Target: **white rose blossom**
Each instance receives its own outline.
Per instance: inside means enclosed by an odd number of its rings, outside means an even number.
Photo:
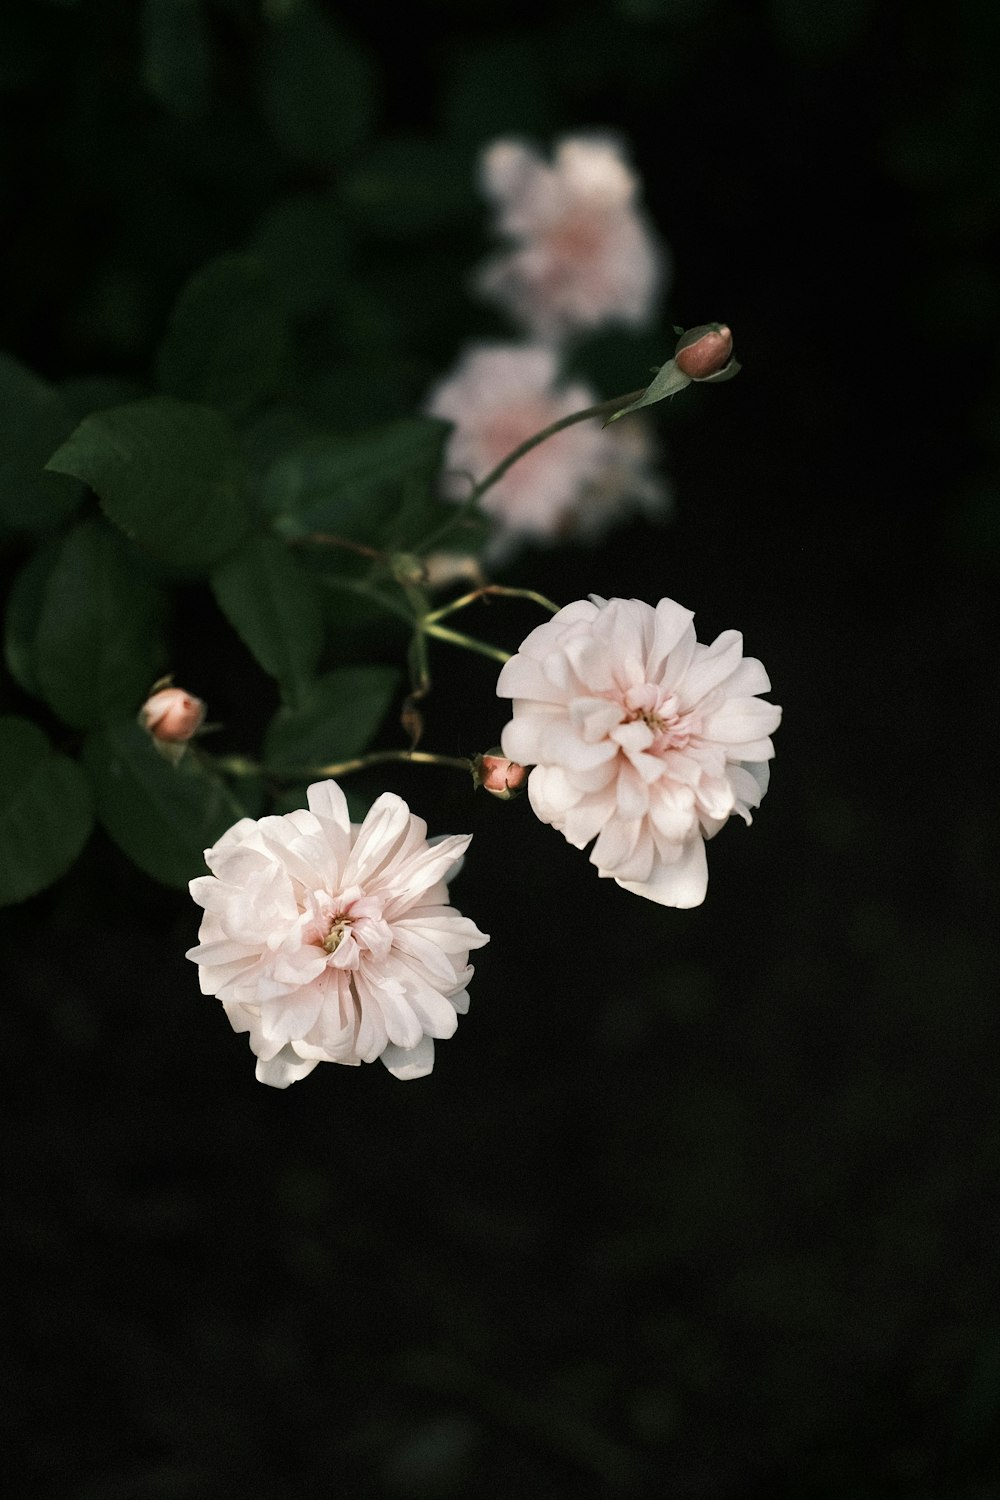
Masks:
[[[575,424],[549,438],[521,457],[483,496],[478,507],[496,522],[496,534],[485,552],[488,564],[505,561],[521,539],[544,543],[568,539],[595,541],[609,526],[636,512],[659,515],[668,507],[668,491],[661,477],[653,471],[654,451],[646,430],[640,422],[602,427],[597,419]],[[599,398],[584,382],[558,384],[558,355],[549,346],[489,344],[468,349],[453,372],[430,393],[425,410],[455,424],[448,443],[443,484],[446,496],[459,502],[517,446],[557,420],[595,404]]]
[[[641,601],[593,597],[570,604],[532,632],[501,670],[496,692],[513,700],[513,718],[502,733],[503,755],[531,766],[528,795],[535,813],[579,849],[596,839],[589,857],[601,876],[613,877],[620,886],[666,906],[691,907],[703,902],[707,887],[706,844],[735,812],[749,823],[767,788],[772,734],[780,722],[781,709],[757,697],[771,688],[761,662],[743,656],[741,633],[727,630],[710,645],[697,643],[691,612],[668,598],[653,606]]]
[[[379,1058],[398,1079],[426,1076],[434,1065],[434,1039],[450,1037],[468,1006],[469,952],[489,939],[447,902],[446,880],[455,873],[472,836],[447,836],[428,843],[425,825],[396,794],[381,794],[361,824],[351,824],[344,793],[329,779],[308,788],[308,810],[238,822],[204,855],[212,874],[190,882],[191,895],[205,910],[197,945],[186,956],[198,964],[202,992],[219,997],[235,1032],[248,1032],[259,1081],[282,1088],[306,1076],[322,1061],[357,1065]]]
[[[652,318],[664,273],[664,256],[637,205],[639,183],[615,139],[597,136],[567,137],[557,143],[552,166],[530,147],[514,139],[499,139],[484,152],[481,162],[482,191],[496,204],[496,232],[513,244],[485,263],[474,276],[476,291],[499,304],[534,338],[559,339],[577,330],[590,330],[609,323],[640,326]]]

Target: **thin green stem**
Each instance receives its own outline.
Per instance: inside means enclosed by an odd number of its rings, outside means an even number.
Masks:
[[[426,619],[418,624],[422,633],[483,655],[501,663],[506,663],[510,658],[512,653],[438,624],[428,624]]]
[[[536,603],[553,614],[557,613],[560,607],[539,593],[530,589],[497,585],[484,585],[438,609],[423,616],[423,625],[432,624],[486,596],[495,596],[524,598]]]
[[[471,763],[468,759],[442,755],[436,753],[406,750],[377,751],[325,766],[316,768],[311,774],[338,777],[381,763],[396,762],[427,765],[435,765],[471,773]]]
[[[494,486],[519,459],[553,435],[581,421],[599,417],[610,418],[616,412],[643,396],[646,386],[638,390],[600,402],[553,422],[518,445],[501,460],[499,464],[474,486],[454,515],[414,549],[421,554],[434,546],[456,526],[465,521],[486,492]]]

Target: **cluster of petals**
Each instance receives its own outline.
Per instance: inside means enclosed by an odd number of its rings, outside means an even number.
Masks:
[[[212,874],[191,881],[191,895],[204,910],[198,945],[186,955],[199,965],[201,992],[219,997],[235,1032],[248,1032],[259,1081],[281,1088],[299,1080],[324,1061],[355,1065],[380,1059],[398,1079],[424,1076],[433,1068],[435,1039],[450,1037],[468,1006],[469,952],[489,939],[448,903],[446,881],[455,871],[472,836],[450,836],[428,842],[425,823],[394,793],[380,795],[361,824],[351,824],[343,791],[331,780],[308,788],[308,810],[238,822],[204,855]]]
[[[513,717],[501,736],[504,755],[532,767],[527,790],[534,812],[581,849],[595,839],[590,858],[601,876],[612,877],[624,888],[667,906],[690,907],[702,903],[708,886],[705,844],[735,812],[749,823],[766,790],[773,746],[769,737],[781,720],[781,709],[758,697],[771,687],[761,662],[743,656],[741,633],[727,630],[709,646],[696,641],[692,612],[665,598],[654,607],[642,601],[593,597],[568,605],[530,634],[499,674],[497,694],[513,699]]]
[[[664,510],[668,499],[664,481],[654,470],[655,454],[641,421],[602,427],[596,419],[571,425],[528,451],[485,493],[478,505],[495,523],[495,536],[486,553],[489,563],[503,562],[520,539],[546,543],[569,540],[594,541],[610,526],[639,510],[652,515]],[[515,448],[550,424],[596,403],[598,397],[584,382],[559,382],[557,353],[546,345],[483,344],[467,350],[454,371],[429,394],[426,411],[453,424],[445,461],[444,494],[459,502]]]
[[[550,341],[611,323],[639,326],[652,316],[663,278],[664,257],[638,206],[639,182],[613,137],[575,136],[558,141],[552,164],[523,142],[507,138],[496,141],[482,154],[481,187],[496,208],[495,228],[511,245],[485,263],[475,277],[476,291],[499,304],[531,336]]]

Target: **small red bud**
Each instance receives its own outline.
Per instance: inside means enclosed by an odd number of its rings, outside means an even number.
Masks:
[[[686,331],[679,340],[674,357],[674,363],[681,373],[694,381],[710,379],[725,370],[732,358],[733,340],[731,331],[726,325],[715,323],[696,327]]]
[[[502,800],[509,800],[523,791],[528,781],[529,768],[505,758],[497,746],[494,750],[476,756],[472,762],[472,773],[475,784]]]
[[[203,701],[179,688],[166,687],[151,694],[140,712],[139,722],[161,746],[181,746],[192,737],[204,721],[206,707]]]

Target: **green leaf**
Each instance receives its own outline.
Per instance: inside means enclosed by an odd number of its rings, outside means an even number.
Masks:
[[[341,667],[321,677],[314,685],[306,699],[295,709],[283,708],[275,715],[266,733],[263,754],[266,767],[275,770],[301,770],[361,754],[366,749],[386,714],[398,689],[401,675],[397,669],[385,666]]]
[[[690,384],[691,380],[677,369],[675,362],[671,359],[662,365],[652,381],[639,398],[623,407],[608,419],[607,425],[630,413],[663,400],[677,393]]]
[[[281,530],[292,537],[314,531],[329,532],[353,540],[376,544],[405,502],[409,484],[429,486],[440,467],[449,426],[431,419],[405,418],[354,436],[318,438],[300,445],[275,462],[263,483],[262,502]]]
[[[92,375],[72,377],[60,382],[57,390],[73,418],[70,430],[91,413],[142,399],[148,394],[148,389],[137,381],[113,376]]]
[[[99,819],[113,840],[142,870],[169,886],[182,887],[192,878],[205,872],[203,851],[215,843],[227,829],[244,815],[244,808],[218,776],[205,767],[191,750],[175,766],[157,752],[149,736],[132,720],[109,725],[88,735],[82,756],[94,786]]]
[[[81,501],[84,493],[82,487],[61,475],[46,473],[46,462],[53,450],[73,428],[73,417],[56,391],[10,355],[0,354],[0,523],[19,530],[40,530],[60,525]]]
[[[53,540],[38,550],[22,568],[15,578],[8,599],[5,614],[4,654],[8,670],[16,682],[32,696],[43,697],[43,691],[38,681],[34,664],[35,642],[44,605],[47,582],[60,553],[60,541]]]
[[[207,105],[210,76],[210,53],[208,35],[200,0],[144,0],[142,19],[143,62],[142,67],[143,83],[148,91],[180,118],[193,118],[203,113]]]
[[[473,188],[475,170],[472,152],[460,146],[418,137],[402,137],[379,142],[354,165],[343,180],[342,191],[346,206],[362,221],[364,227],[391,238],[430,233],[482,216]]]
[[[168,394],[217,407],[236,417],[271,397],[281,384],[287,353],[287,329],[277,296],[266,271],[257,259],[247,256],[227,256],[211,262],[196,273],[181,291],[172,313],[168,330],[158,355],[157,370],[159,384]]]
[[[249,539],[242,548],[213,571],[210,581],[219,606],[264,670],[280,683],[285,696],[295,703],[303,697],[314,675],[323,648],[323,619],[319,587],[313,576],[299,565],[286,546],[275,538],[267,535]]]
[[[100,519],[79,522],[62,541],[57,559],[47,578],[32,653],[33,672],[47,702],[64,721],[77,728],[89,728],[130,709],[136,713],[166,660],[160,629],[166,606],[161,591],[138,571],[125,541]]]
[[[243,465],[233,430],[227,419],[216,410],[159,396],[88,415],[48,462],[48,469],[76,477],[94,488],[108,517],[155,559],[192,571],[206,569],[238,546],[247,528],[248,517],[242,493]]]
[[[307,316],[337,303],[346,277],[347,267],[347,249],[342,210],[332,195],[303,193],[283,200],[272,206],[258,225],[252,240],[252,250],[267,270],[279,298],[291,316]]]
[[[264,82],[265,105],[276,140],[289,155],[318,166],[345,162],[370,132],[374,110],[372,65],[366,53],[348,39],[331,17],[310,3],[298,6],[286,19],[276,19],[272,38],[266,46],[267,66]]]
[[[53,750],[44,732],[27,720],[7,715],[0,719],[0,906],[22,901],[50,885],[68,870],[81,851],[94,825],[93,801],[87,779],[76,762]]]

